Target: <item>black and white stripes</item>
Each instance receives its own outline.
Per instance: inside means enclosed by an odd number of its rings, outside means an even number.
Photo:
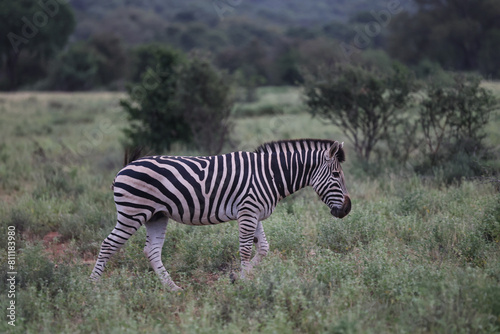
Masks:
[[[97,262],[91,275],[91,279],[99,279],[107,261],[142,224],[147,228],[147,239],[144,251],[154,269],[164,284],[172,290],[180,289],[170,278],[161,261],[161,249],[163,245],[167,223],[169,218],[181,223],[192,225],[204,225],[215,224],[237,219],[239,226],[239,240],[243,276],[266,255],[269,248],[261,222],[271,215],[279,200],[310,184],[330,209],[333,215],[341,218],[349,213],[351,205],[340,164],[345,159],[342,145],[335,141],[303,139],[268,143],[261,146],[254,152],[235,152],[223,155],[206,157],[156,156],[138,159],[125,166],[117,175],[113,185],[115,202],[117,210],[117,224],[109,236],[104,240]],[[257,253],[250,262],[252,246],[255,241]]]

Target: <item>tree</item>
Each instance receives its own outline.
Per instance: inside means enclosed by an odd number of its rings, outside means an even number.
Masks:
[[[192,142],[191,131],[178,104],[176,97],[177,85],[177,79],[176,70],[180,63],[186,61],[182,55],[178,52],[159,45],[150,45],[141,51],[148,63],[140,74],[141,80],[139,84],[130,85],[127,89],[129,95],[128,99],[121,100],[120,103],[127,114],[129,122],[129,128],[125,129],[125,134],[128,139],[128,146],[146,146],[157,152],[169,149],[175,141]]]
[[[127,63],[127,57],[121,41],[117,36],[111,33],[101,33],[91,37],[88,43],[89,48],[94,49],[96,53],[100,56],[102,60],[99,64],[98,73],[100,83],[107,85],[118,79],[125,78],[127,73],[123,73],[128,68]]]
[[[154,69],[159,66],[162,62],[161,60],[169,54],[176,54],[179,62],[181,57],[181,53],[165,47],[165,45],[160,43],[149,43],[140,45],[131,49],[129,76],[129,80],[133,83],[141,83],[143,75],[150,69]]]
[[[0,1],[0,56],[4,62],[3,65],[7,75],[10,89],[14,89],[25,82],[19,82],[18,67],[18,61],[21,54],[25,53],[33,57],[42,62],[46,60],[65,45],[75,26],[75,20],[70,5],[53,0],[42,1],[34,0],[20,0],[18,1]]]
[[[108,34],[100,34],[92,37],[87,41],[82,41],[72,44],[59,54],[50,65],[47,79],[43,81],[40,86],[48,89],[68,91],[87,90],[94,89],[98,87],[107,86],[108,88],[118,80],[126,78],[127,61],[127,57],[119,39],[116,36]]]
[[[200,57],[194,57],[182,64],[178,70],[178,83],[177,98],[179,102],[179,106],[184,110],[184,117],[189,125],[192,136],[192,142],[194,146],[209,154],[215,154],[220,153],[229,136],[230,126],[229,117],[231,110],[232,104],[229,98],[230,87],[227,78],[220,74],[207,59]]]
[[[354,145],[355,151],[360,157],[368,161],[375,146],[380,140],[388,138],[392,130],[402,122],[403,111],[412,100],[411,93],[414,89],[413,78],[403,66],[395,65],[391,74],[386,75],[356,67],[350,66],[337,67],[331,70],[325,70],[323,76],[319,78],[308,78],[305,88],[306,103],[310,113],[321,117],[338,126]]]
[[[463,70],[467,71],[481,69],[485,75],[497,74],[499,66],[495,61],[498,53],[499,36],[496,32],[500,27],[500,22],[498,18],[500,14],[500,2],[495,0],[445,0],[441,1],[427,0],[415,0],[418,9],[415,13],[405,12],[396,17],[389,27],[391,31],[389,42],[389,50],[392,56],[407,63],[416,64],[424,58],[438,62],[445,69]],[[481,60],[487,60],[486,68],[482,65]]]
[[[479,59],[479,69],[488,79],[495,78],[500,78],[500,65],[498,61],[498,56],[500,53],[500,27],[496,29],[492,29],[487,33],[482,41],[482,45],[478,55]]]
[[[105,58],[87,44],[88,43],[80,42],[72,45],[64,52],[60,54],[52,64],[50,68],[47,83],[47,89],[67,91],[90,90],[100,84],[99,75],[99,70],[105,62]]]
[[[430,87],[427,92],[427,96],[420,105],[420,120],[431,161],[435,164],[442,158],[454,154],[457,149],[469,155],[474,155],[483,149],[482,141],[485,137],[484,129],[490,114],[496,105],[496,101],[490,92],[480,86],[480,78],[456,75],[454,85],[450,87]]]
[[[150,63],[143,72],[141,83],[128,87],[129,98],[120,102],[128,116],[131,125],[125,132],[131,146],[146,146],[157,152],[170,149],[173,143],[180,142],[193,146],[202,151],[209,154],[219,153],[229,133],[229,124],[228,119],[231,108],[231,103],[229,99],[229,85],[223,76],[205,59],[194,57],[187,59],[179,52],[156,45],[149,45],[149,56],[145,56],[147,50],[142,50],[145,59]]]

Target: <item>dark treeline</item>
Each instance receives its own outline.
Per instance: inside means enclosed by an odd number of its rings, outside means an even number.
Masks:
[[[426,76],[442,70],[475,71],[489,78],[499,78],[500,66],[496,59],[500,42],[500,3],[496,0],[457,0],[319,1],[281,1],[273,0],[247,1],[166,1],[154,0],[132,1],[109,1],[73,0],[67,5],[56,0],[20,0],[0,3],[0,44],[1,62],[0,90],[25,89],[65,90],[112,89],[123,89],[126,82],[140,80],[147,46],[156,43],[186,52],[200,49],[208,52],[215,66],[232,74],[239,85],[250,87],[262,85],[294,85],[302,82],[304,70],[314,70],[318,64],[333,64],[341,62],[352,62],[385,69],[393,58],[413,67],[418,76]]]

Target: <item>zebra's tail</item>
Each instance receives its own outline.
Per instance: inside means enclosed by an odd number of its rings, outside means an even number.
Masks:
[[[124,167],[130,163],[144,156],[143,151],[146,149],[142,146],[138,146],[130,147],[130,146],[125,148],[124,157],[123,167]]]
[[[143,151],[146,149],[142,146],[127,146],[124,151],[124,158],[123,167],[127,166],[130,163],[144,156]],[[110,187],[112,191],[114,188],[115,180],[114,179]]]

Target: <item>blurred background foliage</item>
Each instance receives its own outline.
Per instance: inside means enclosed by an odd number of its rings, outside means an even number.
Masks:
[[[500,93],[500,52],[499,0],[322,0],[310,1],[288,0],[126,0],[0,0],[0,91],[0,126],[0,231],[6,236],[8,226],[15,226],[18,276],[16,294],[17,327],[0,322],[0,333],[35,333],[168,332],[265,333],[446,332],[499,333],[500,323],[500,112],[497,103]],[[121,166],[124,144],[148,146],[153,154],[198,155],[238,150],[251,151],[266,141],[303,137],[344,140],[347,159],[343,166],[354,209],[344,220],[335,220],[311,188],[284,200],[265,224],[271,251],[249,282],[232,284],[228,274],[239,267],[237,223],[198,228],[170,223],[163,255],[167,268],[186,290],[181,294],[166,294],[142,253],[146,231],[142,228],[109,263],[106,278],[97,286],[86,282],[103,240],[113,227],[116,213],[109,186]],[[7,289],[7,252],[0,252],[2,284]],[[0,308],[7,309],[9,300],[0,297]],[[0,238],[0,248],[7,249],[7,238]]]
[[[148,146],[156,152],[167,151],[176,143],[198,148],[203,155],[234,149],[237,145],[231,137],[231,116],[278,115],[306,110],[326,123],[338,126],[353,146],[361,163],[373,170],[375,160],[380,168],[404,165],[425,174],[451,175],[450,179],[481,174],[483,165],[497,158],[484,140],[484,132],[491,112],[496,106],[496,99],[479,84],[482,79],[494,80],[500,77],[500,63],[497,59],[500,42],[500,2],[493,0],[433,0],[279,1],[275,0],[243,1],[216,0],[208,1],[119,1],[71,0],[67,2],[24,0],[0,3],[0,33],[1,39],[0,90],[127,91],[128,97],[120,102],[128,117],[125,144]],[[283,104],[258,105],[258,89],[265,86],[297,87],[299,100]]]
[[[420,0],[293,1],[262,0],[258,1],[162,1],[158,0],[138,1],[111,1],[71,0],[65,5],[53,0],[39,2],[35,0],[5,1],[0,4],[1,67],[0,76],[0,90],[30,89],[61,90],[123,90],[127,81],[138,80],[143,64],[138,58],[144,45],[160,43],[184,52],[200,49],[211,53],[211,59],[216,66],[236,76],[240,85],[249,88],[248,96],[251,100],[255,87],[267,85],[296,85],[303,81],[302,69],[325,63],[349,62],[363,66],[380,67],[383,71],[387,64],[387,59],[396,59],[408,66],[421,78],[435,76],[442,81],[443,71],[473,71],[491,79],[500,77],[500,66],[496,56],[500,50],[500,2],[493,0],[448,0],[444,1]]]

